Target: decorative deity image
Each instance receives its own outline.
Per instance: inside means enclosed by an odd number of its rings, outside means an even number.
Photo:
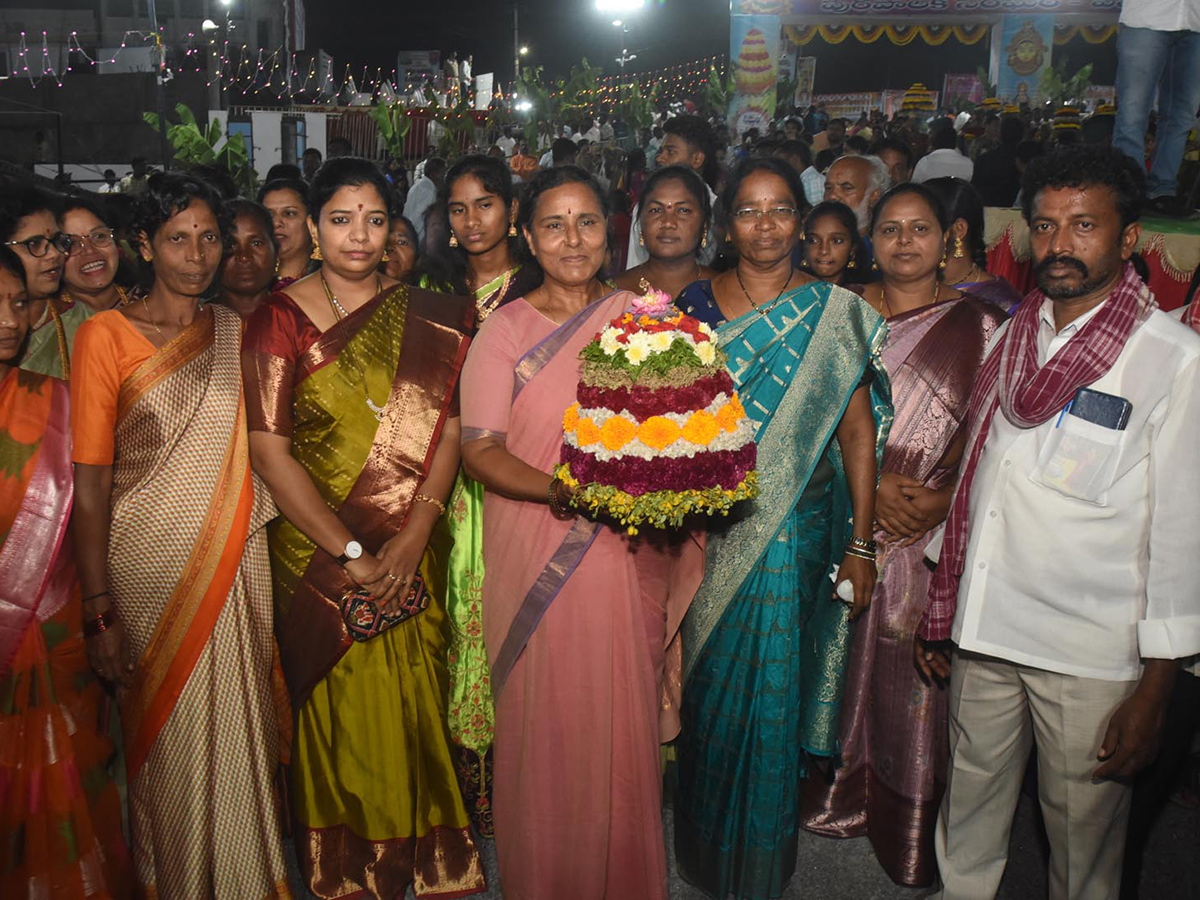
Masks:
[[[1015,34],[1007,49],[1007,62],[1010,68],[1019,75],[1029,75],[1041,68],[1048,49],[1042,37],[1034,27],[1032,22],[1027,21]]]

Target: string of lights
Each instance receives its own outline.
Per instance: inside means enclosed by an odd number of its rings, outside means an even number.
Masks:
[[[357,74],[348,63],[342,67],[339,79],[330,65],[321,76],[316,55],[310,55],[299,61],[282,46],[272,51],[254,49],[225,40],[220,42],[188,32],[187,42],[168,55],[168,68],[175,73],[190,72],[204,73],[208,88],[215,83],[228,94],[246,98],[268,95],[277,100],[287,99],[318,106],[349,91],[375,96],[381,92],[401,96],[408,88],[397,83],[397,71],[365,66]],[[30,48],[27,33],[21,31],[10,77],[23,77],[35,86],[48,79],[61,87],[69,74],[92,73],[101,65],[116,65],[125,50],[156,46],[153,32],[127,31],[109,58],[92,56],[72,30],[64,44],[68,63],[60,71],[54,62],[48,33],[42,30],[40,54]],[[646,94],[657,85],[661,99],[671,99],[699,91],[708,80],[714,67],[724,78],[725,56],[709,56],[649,71],[602,77],[595,89],[580,92],[597,103],[618,99],[622,91],[636,85]]]

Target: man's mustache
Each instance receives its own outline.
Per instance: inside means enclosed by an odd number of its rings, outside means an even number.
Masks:
[[[1037,263],[1034,269],[1035,275],[1041,275],[1052,266],[1059,265],[1068,265],[1077,268],[1085,278],[1089,276],[1089,271],[1086,265],[1081,261],[1075,258],[1068,256],[1050,256]]]

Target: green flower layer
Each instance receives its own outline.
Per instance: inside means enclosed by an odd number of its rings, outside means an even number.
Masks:
[[[758,496],[757,473],[752,469],[734,490],[726,490],[718,487],[678,492],[672,491],[660,491],[635,497],[615,487],[592,483],[581,487],[572,477],[568,465],[562,463],[554,470],[558,478],[575,491],[571,502],[575,507],[615,519],[626,528],[630,535],[636,535],[641,525],[662,529],[682,527],[687,516],[694,514],[720,515],[727,516],[734,504]]]

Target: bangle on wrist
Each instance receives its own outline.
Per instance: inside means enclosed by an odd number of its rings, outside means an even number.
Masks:
[[[548,491],[548,503],[551,512],[554,517],[561,520],[568,520],[574,518],[575,514],[563,504],[560,498],[558,489],[562,482],[558,476],[554,476],[550,483]]]
[[[851,537],[847,546],[848,550],[852,548],[868,553],[873,557],[877,554],[877,542],[872,539],[867,539],[855,537]]]
[[[422,502],[430,504],[437,507],[439,515],[444,515],[447,508],[445,504],[439,500],[433,497],[423,493],[417,493],[414,498],[414,502]]]
[[[108,630],[116,619],[113,610],[109,608],[94,618],[83,623],[83,629],[85,636],[90,637],[98,636]]]

